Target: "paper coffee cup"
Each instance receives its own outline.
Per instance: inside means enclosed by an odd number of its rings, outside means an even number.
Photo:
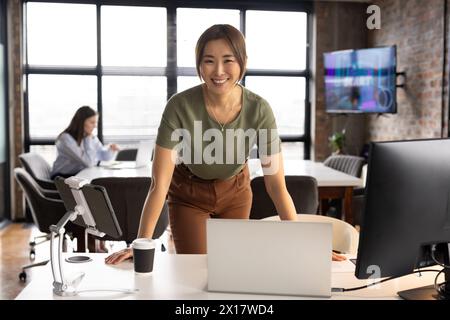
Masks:
[[[143,238],[139,238],[134,240],[132,244],[134,265],[134,271],[137,273],[149,273],[153,271],[154,256],[155,252],[156,245],[155,240],[151,239]]]

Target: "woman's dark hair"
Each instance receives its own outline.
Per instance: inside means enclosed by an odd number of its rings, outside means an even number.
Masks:
[[[84,124],[85,120],[93,116],[97,116],[97,112],[88,106],[82,106],[77,110],[72,119],[69,125],[60,135],[63,133],[69,133],[76,141],[79,146],[84,137]]]

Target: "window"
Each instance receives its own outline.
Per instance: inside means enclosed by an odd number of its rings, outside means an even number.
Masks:
[[[195,67],[195,47],[198,39],[203,31],[214,24],[228,24],[232,25],[238,29],[240,28],[240,17],[239,10],[207,9],[199,9],[179,8],[177,11],[177,65],[183,67]]]
[[[97,81],[94,76],[64,75],[47,75],[31,74],[28,78],[28,98],[29,106],[28,110],[29,114],[30,122],[29,132],[31,137],[43,139],[53,139],[67,127],[74,113],[80,106],[87,105],[94,109],[97,109]]]
[[[26,29],[27,33],[26,37],[27,41],[28,61],[29,65],[61,65],[96,66],[96,5],[74,4],[36,3],[28,3],[27,8],[27,25]]]
[[[185,90],[198,85],[201,84],[200,78],[197,76],[180,76],[178,77],[177,78],[177,92],[181,92]]]
[[[195,68],[195,46],[199,36],[206,28],[216,23],[230,24],[241,30],[246,37],[249,60],[247,73],[242,82],[248,88],[268,100],[271,105],[278,124],[280,135],[290,154],[302,155],[309,149],[308,88],[308,14],[311,6],[305,3],[293,4],[288,1],[274,1],[262,10],[256,2],[245,8],[240,7],[241,2],[225,1],[208,2],[212,8],[156,7],[145,1],[135,0],[131,6],[129,2],[120,0],[111,5],[106,1],[86,1],[82,4],[26,1],[25,29],[25,107],[26,149],[49,150],[49,155],[54,153],[54,139],[68,124],[76,109],[83,105],[88,105],[99,111],[98,137],[106,143],[117,142],[125,146],[136,145],[139,140],[155,138],[166,100],[174,94],[201,83]]]
[[[289,12],[257,11],[249,10],[246,14],[246,38],[248,50],[248,69],[254,69],[302,70],[306,69],[306,47],[307,43],[306,38],[307,24],[306,13],[302,12]]]
[[[165,106],[167,87],[167,81],[165,77],[154,77],[106,76],[103,79],[103,124],[104,139],[109,142],[118,142],[125,140],[139,140],[144,139],[149,136],[155,135],[157,129]]]
[[[110,6],[102,6],[101,12],[102,48],[102,66],[109,66],[166,67],[167,59],[166,8]]]

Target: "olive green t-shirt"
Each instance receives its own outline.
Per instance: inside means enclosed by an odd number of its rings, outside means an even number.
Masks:
[[[170,98],[163,113],[156,140],[156,144],[165,148],[172,149],[176,147],[181,161],[187,166],[194,175],[204,179],[227,179],[239,173],[244,166],[252,148],[256,143],[260,155],[272,155],[280,152],[280,140],[276,128],[276,122],[271,108],[267,101],[244,87],[242,87],[242,106],[239,114],[232,122],[224,125],[223,127],[208,114],[203,97],[202,84],[174,95]]]

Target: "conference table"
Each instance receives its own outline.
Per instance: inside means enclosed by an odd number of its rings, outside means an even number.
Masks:
[[[284,161],[284,169],[285,175],[311,176],[316,179],[318,184],[319,198],[321,205],[319,210],[324,214],[326,211],[326,204],[328,199],[343,199],[343,208],[345,221],[354,225],[354,219],[352,209],[353,187],[363,187],[363,180],[326,166],[321,163],[308,160],[293,160],[289,159]],[[97,178],[106,177],[151,177],[151,162],[148,166],[132,169],[114,169],[114,167],[92,167],[82,170],[77,176],[90,181]],[[251,178],[263,175],[260,159],[249,159],[248,164]]]
[[[63,266],[66,277],[83,271],[85,275],[77,289],[78,294],[71,297],[62,297],[53,294],[52,287],[53,280],[50,263],[44,266],[34,268],[31,281],[15,299],[19,300],[51,300],[84,299],[88,300],[97,299],[117,299],[176,300],[262,300],[279,300],[318,299],[346,300],[351,299],[399,299],[398,291],[432,284],[436,274],[432,272],[423,273],[420,277],[416,275],[409,275],[379,284],[361,290],[345,292],[332,292],[330,298],[322,298],[303,296],[297,296],[262,294],[213,292],[208,291],[207,270],[207,255],[193,255],[171,254],[166,252],[156,251],[153,273],[147,274],[136,274],[133,269],[133,263],[129,260],[117,265],[108,265],[104,264],[105,253],[82,253],[91,257],[92,261],[84,263],[69,263],[64,260]],[[331,273],[331,287],[346,288],[368,285],[373,280],[359,280],[354,275],[354,264],[349,260],[342,262],[332,262]],[[63,253],[63,257],[75,255],[71,253]],[[117,291],[126,289],[129,293]]]

